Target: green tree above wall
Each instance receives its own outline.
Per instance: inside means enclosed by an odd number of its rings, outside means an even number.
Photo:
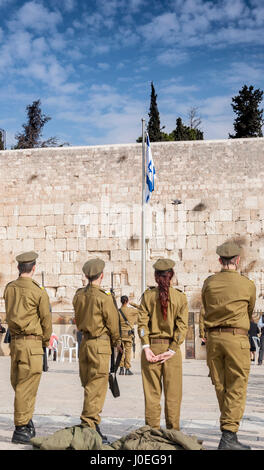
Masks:
[[[31,104],[26,107],[27,115],[27,122],[23,126],[23,131],[15,136],[17,143],[13,148],[14,149],[38,148],[49,147],[56,147],[65,145],[69,144],[59,144],[57,137],[51,137],[46,140],[42,140],[42,135],[43,129],[46,123],[52,119],[43,113],[41,109],[41,103],[40,98]]]
[[[263,137],[262,128],[264,122],[263,119],[263,109],[259,109],[259,106],[262,100],[263,96],[263,92],[259,89],[254,90],[253,86],[244,85],[242,89],[240,90],[238,95],[232,98],[232,105],[233,110],[237,116],[234,122],[234,128],[235,134],[229,134],[229,138],[240,138],[259,137]]]
[[[190,124],[189,126],[184,125],[180,116],[176,121],[176,127],[171,133],[167,133],[162,130],[166,127],[165,126],[161,127],[160,122],[160,117],[158,109],[157,100],[157,96],[153,82],[151,82],[151,94],[150,98],[149,119],[147,127],[148,132],[150,140],[150,142],[173,141],[186,140],[203,140],[203,132],[198,128],[201,124],[201,119],[198,115],[196,106],[191,108],[188,115]],[[142,135],[137,140],[137,142],[142,142]]]

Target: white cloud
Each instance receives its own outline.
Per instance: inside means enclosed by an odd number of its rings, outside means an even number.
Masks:
[[[188,61],[188,54],[185,52],[179,50],[173,49],[169,50],[166,50],[162,52],[157,55],[157,61],[161,64],[166,65],[171,67],[175,67],[175,65],[181,64],[187,61]]]
[[[60,13],[51,11],[46,8],[40,3],[38,3],[33,0],[26,3],[16,12],[15,19],[8,22],[9,30],[16,31],[20,29],[29,29],[40,32],[54,30],[58,24],[62,22],[62,17]]]
[[[154,42],[160,40],[162,40],[165,44],[169,44],[174,41],[176,32],[177,34],[180,29],[179,22],[175,13],[165,13],[152,19],[152,21],[145,25],[138,28],[138,30],[143,36],[147,40],[150,42]]]
[[[158,42],[165,45],[181,47],[193,47],[201,45],[219,47],[228,44],[246,43],[257,44],[263,44],[264,40],[263,30],[264,22],[264,4],[254,8],[249,8],[244,0],[220,0],[213,2],[201,0],[175,0],[168,12],[158,15],[145,24],[138,27],[138,32],[144,37],[146,41],[153,43]]]
[[[104,71],[109,69],[110,67],[111,66],[107,63],[99,62],[101,63],[97,63],[97,65],[99,69]]]

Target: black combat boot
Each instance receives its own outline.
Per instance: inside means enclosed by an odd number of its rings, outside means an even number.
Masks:
[[[24,444],[28,442],[29,442],[32,437],[29,429],[27,425],[22,425],[24,426],[16,426],[12,438],[12,443]]]
[[[251,450],[250,446],[245,445],[241,443],[237,440],[237,433],[226,430],[222,430],[222,435],[218,448],[218,450]]]
[[[36,433],[34,424],[32,420],[32,419],[28,422],[27,427],[29,430],[32,438],[35,437]]]
[[[126,375],[133,375],[133,373],[130,369],[126,369],[125,374]]]
[[[98,434],[99,434],[102,439],[102,443],[105,444],[110,444],[110,442],[108,440],[107,436],[102,434],[100,429],[99,425],[96,424],[96,430]]]
[[[120,370],[119,375],[124,375],[124,368],[122,367],[120,367]]]

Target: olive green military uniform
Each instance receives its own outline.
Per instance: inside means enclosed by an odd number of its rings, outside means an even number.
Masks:
[[[14,420],[15,426],[20,426],[27,425],[31,419],[34,411],[36,396],[42,372],[43,358],[43,348],[48,346],[50,337],[52,332],[52,320],[50,310],[49,298],[45,290],[36,283],[31,277],[20,277],[16,280],[11,282],[5,287],[4,296],[7,321],[11,336],[10,352],[11,354],[11,383],[15,392],[14,413]],[[17,256],[17,260],[25,260],[34,257],[34,251]]]
[[[134,308],[129,307],[125,305],[121,307],[121,311],[123,312],[129,323],[129,325],[126,323],[121,314],[120,313],[121,335],[123,347],[123,351],[122,358],[120,362],[120,367],[124,367],[127,369],[131,369],[131,357],[132,345],[133,341],[132,340],[132,336],[127,333],[131,330],[137,322],[138,312],[139,311]]]
[[[111,353],[111,346],[116,346],[120,341],[118,312],[113,301],[112,295],[99,287],[91,284],[77,290],[73,300],[73,304],[75,313],[76,326],[83,334],[80,350],[79,359],[79,370],[81,383],[84,388],[84,402],[81,416],[81,420],[94,429],[100,422],[100,416],[106,396],[108,384],[109,364]],[[104,261],[97,259],[85,263],[83,270],[86,275],[95,275],[103,271]]]
[[[182,360],[180,346],[185,339],[188,326],[188,308],[186,295],[179,290],[172,287],[169,288],[169,298],[167,314],[167,318],[165,321],[162,315],[159,297],[159,290],[157,286],[146,290],[142,297],[138,319],[138,332],[141,339],[142,346],[149,345],[154,354],[157,355],[165,352],[169,349],[175,351],[174,355],[163,363],[158,362],[154,363],[147,361],[144,350],[142,350],[141,363],[143,385],[145,400],[145,423],[153,428],[160,429],[160,421],[161,407],[160,403],[162,390],[162,380],[165,399],[165,410],[166,428],[180,430],[180,411],[182,396]],[[172,268],[175,263],[171,260],[159,260],[152,266],[158,270],[166,270]]]
[[[245,408],[247,387],[250,365],[250,347],[247,334],[250,326],[250,320],[254,308],[256,296],[256,289],[253,281],[240,274],[235,270],[222,269],[219,273],[208,277],[205,281],[202,290],[202,298],[205,311],[204,323],[207,333],[207,360],[213,384],[214,384],[221,414],[220,419],[220,426],[222,431],[229,431],[236,433]],[[230,257],[239,255],[239,250],[235,250],[233,244],[226,243],[217,248],[217,253],[221,256]]]
[[[200,310],[199,317],[199,337],[203,339],[206,338],[206,335],[204,323],[204,319],[205,311],[203,306],[202,305]]]

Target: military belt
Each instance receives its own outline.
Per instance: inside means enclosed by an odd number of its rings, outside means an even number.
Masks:
[[[85,338],[86,339],[90,340],[97,339],[110,339],[109,335],[105,334],[102,335],[97,337],[93,337],[87,332],[83,332],[83,334]]]
[[[229,332],[234,334],[238,334],[247,336],[248,335],[248,331],[244,329],[240,328],[230,327],[213,327],[208,329],[209,332],[215,331],[224,332]]]
[[[42,336],[38,335],[13,335],[15,336],[11,336],[12,341],[14,339],[21,339],[19,338],[29,339],[42,340]]]
[[[160,338],[150,338],[150,343],[153,344],[170,344],[171,340],[170,339]]]

